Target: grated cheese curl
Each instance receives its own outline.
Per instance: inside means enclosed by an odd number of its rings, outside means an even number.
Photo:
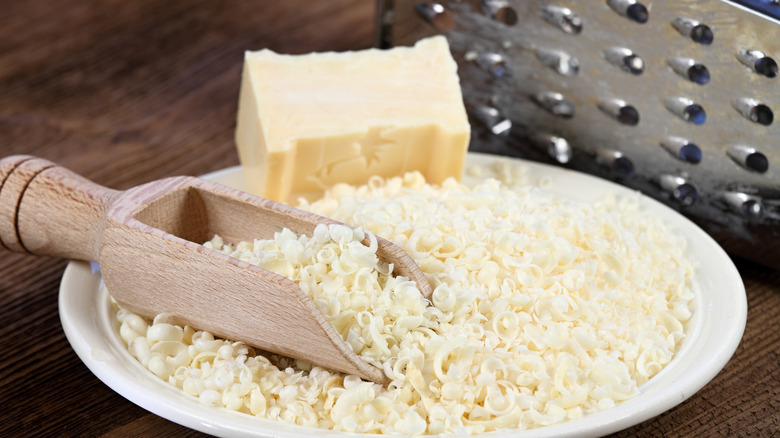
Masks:
[[[526,429],[555,424],[609,408],[638,394],[638,388],[669,364],[685,334],[685,325],[692,315],[694,265],[686,259],[686,242],[657,219],[643,214],[637,198],[608,196],[594,205],[562,199],[527,184],[521,170],[500,169],[508,183],[488,178],[472,189],[449,179],[439,186],[428,185],[418,172],[387,180],[372,178],[366,186],[337,185],[320,200],[300,207],[361,228],[319,225],[312,236],[298,236],[286,229],[267,241],[225,243],[218,235],[204,245],[296,280],[350,347],[366,361],[382,369],[392,382],[385,387],[284,357],[260,354],[242,343],[215,338],[209,333],[169,324],[164,314],[150,323],[124,309],[118,309],[119,334],[132,355],[151,372],[207,405],[219,406],[272,420],[340,431],[381,434],[475,434],[509,428]],[[423,299],[411,280],[391,275],[392,267],[377,260],[375,235],[381,235],[405,249],[426,273],[434,289],[430,303]]]

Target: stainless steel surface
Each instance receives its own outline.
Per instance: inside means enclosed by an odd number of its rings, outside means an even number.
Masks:
[[[439,33],[447,37],[459,68],[464,98],[474,129],[470,149],[554,163],[604,177],[644,192],[688,216],[716,238],[730,252],[780,269],[780,122],[774,122],[774,111],[780,110],[780,81],[777,62],[780,57],[780,22],[768,15],[780,15],[780,6],[770,0],[741,1],[742,5],[720,0],[637,1],[633,0],[504,0],[420,2],[379,0],[379,46],[408,45],[423,37]]]

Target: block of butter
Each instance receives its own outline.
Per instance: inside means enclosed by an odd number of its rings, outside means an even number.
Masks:
[[[257,195],[281,202],[294,202],[298,197],[315,198],[336,183],[364,184],[372,175],[387,177],[400,175],[407,171],[418,170],[432,183],[438,183],[450,176],[460,178],[470,137],[470,128],[463,102],[456,66],[445,38],[438,36],[419,41],[414,47],[399,47],[388,50],[373,49],[340,53],[316,53],[304,55],[283,55],[267,50],[246,53],[242,78],[235,138],[249,191]]]

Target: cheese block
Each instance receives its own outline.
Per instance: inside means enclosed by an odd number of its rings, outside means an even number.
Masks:
[[[268,50],[246,52],[242,78],[235,139],[249,191],[260,196],[282,202],[296,201],[298,197],[315,198],[337,183],[363,184],[373,175],[392,177],[414,170],[420,171],[430,183],[439,183],[448,177],[460,178],[470,137],[470,128],[463,102],[456,66],[445,38],[438,36],[419,41],[414,47],[399,47],[388,50],[373,49],[339,53],[315,53],[304,55],[281,55]]]

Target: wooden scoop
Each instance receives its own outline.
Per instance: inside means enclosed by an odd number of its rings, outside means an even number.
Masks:
[[[174,315],[177,321],[231,340],[239,340],[264,350],[295,358],[379,383],[386,383],[386,377],[381,370],[361,360],[346,344],[313,303],[293,281],[266,270],[206,248],[201,244],[218,234],[227,242],[268,238],[283,228],[311,236],[316,225],[338,222],[214,183],[191,177],[173,177],[145,184],[123,192],[102,187],[46,160],[27,156],[11,156],[0,161],[0,245],[12,251],[99,262],[105,283],[111,294],[121,306],[146,317],[167,313]],[[378,258],[394,265],[394,274],[412,279],[427,299],[432,293],[429,283],[419,268],[403,250],[378,236]]]

